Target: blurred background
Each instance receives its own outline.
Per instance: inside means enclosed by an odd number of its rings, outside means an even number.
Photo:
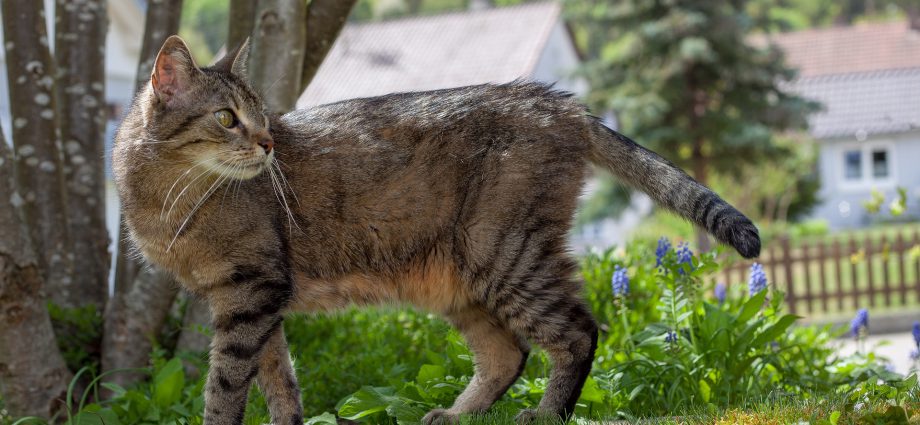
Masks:
[[[574,93],[610,126],[670,159],[753,219],[763,234],[766,248],[759,259],[773,288],[781,290],[784,307],[811,323],[839,323],[861,308],[872,308],[875,332],[894,332],[893,353],[913,344],[908,330],[920,306],[920,65],[920,2],[913,0],[733,0],[720,2],[667,0],[368,0],[299,2],[303,44],[295,46],[272,40],[272,26],[283,27],[289,17],[284,11],[267,22],[265,5],[297,2],[202,0],[44,1],[43,13],[35,2],[3,0],[4,49],[0,52],[0,125],[10,153],[0,158],[1,179],[9,178],[2,235],[29,241],[45,290],[30,293],[37,306],[50,298],[49,314],[71,371],[86,363],[96,371],[141,366],[181,351],[202,352],[207,346],[207,309],[177,291],[174,282],[132,258],[119,230],[119,217],[109,158],[114,132],[151,65],[150,58],[168,33],[179,31],[201,66],[210,63],[252,33],[256,46],[254,83],[278,112],[358,97],[527,79],[541,81]],[[652,246],[664,235],[677,243],[687,241],[696,253],[719,249],[693,227],[597,169],[585,188],[571,241],[575,253],[595,256],[611,247]],[[706,278],[707,284],[743,285],[751,264],[726,251],[716,251],[723,266]],[[298,75],[272,74],[271,63],[295,59]],[[912,364],[900,353],[896,365],[903,373]],[[58,238],[51,223],[58,221],[68,239]]]

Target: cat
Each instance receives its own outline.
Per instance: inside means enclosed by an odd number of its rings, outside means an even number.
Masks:
[[[186,289],[209,303],[214,331],[205,391],[205,424],[241,424],[252,379],[260,386],[275,424],[303,424],[299,389],[281,325],[286,312],[329,312],[350,305],[405,303],[442,315],[462,333],[475,357],[475,376],[450,408],[432,410],[422,419],[425,424],[456,423],[460,415],[485,412],[521,374],[531,342],[545,349],[553,363],[546,391],[537,408],[520,412],[516,421],[527,424],[539,416],[569,418],[592,365],[599,330],[582,296],[574,258],[568,253],[567,236],[589,163],[598,164],[750,258],[760,254],[759,231],[748,218],[663,158],[603,125],[568,94],[537,83],[521,81],[352,100],[273,116],[246,81],[247,43],[209,67],[198,68],[181,38],[172,35],[161,48],[149,81],[137,96],[116,136],[112,165],[130,239],[149,261],[175,275]]]

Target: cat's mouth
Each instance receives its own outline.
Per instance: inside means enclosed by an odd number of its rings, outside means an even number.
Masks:
[[[256,158],[240,160],[226,161],[221,162],[213,160],[206,160],[205,165],[212,171],[222,176],[242,180],[247,180],[256,177],[267,167],[271,160],[269,156],[262,158]]]

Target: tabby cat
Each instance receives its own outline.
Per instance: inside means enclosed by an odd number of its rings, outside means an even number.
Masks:
[[[518,82],[356,99],[273,117],[245,80],[246,44],[210,67],[198,68],[183,41],[174,35],[162,45],[148,84],[139,93],[117,135],[113,162],[123,211],[132,241],[148,260],[175,275],[185,288],[209,303],[214,331],[206,389],[205,424],[241,424],[252,379],[258,381],[275,424],[303,424],[300,395],[281,324],[285,313],[332,311],[349,305],[408,304],[445,316],[464,336],[475,356],[475,377],[450,408],[429,411],[423,423],[455,423],[460,415],[486,411],[519,377],[532,342],[547,350],[553,364],[545,394],[536,409],[520,412],[518,422],[527,423],[539,416],[570,417],[593,361],[598,329],[582,296],[574,258],[568,253],[567,240],[577,199],[590,163],[599,164],[750,258],[759,255],[759,233],[750,220],[672,164],[603,125],[569,95],[536,83]]]

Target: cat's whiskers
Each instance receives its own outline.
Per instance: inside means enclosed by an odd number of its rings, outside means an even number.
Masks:
[[[281,160],[276,157],[273,157],[270,165],[276,167],[279,175],[284,184],[286,185],[295,201],[298,205],[298,207],[302,207],[296,194],[296,193],[286,178],[281,168]]]
[[[170,243],[167,247],[166,252],[169,252],[171,248],[189,221],[203,204],[220,186],[224,182],[231,177],[221,173],[191,210],[186,218],[179,227]]]
[[[172,211],[177,204],[180,199],[194,184],[199,179],[204,176],[208,174],[213,172],[213,170],[207,167],[204,171],[200,173],[191,181],[177,194],[164,217],[167,220],[171,215]],[[226,159],[221,162],[221,166],[222,165],[229,163],[234,160],[231,157],[230,159]],[[207,165],[206,163],[202,162],[202,165]],[[224,173],[218,173],[222,176]]]
[[[196,163],[179,175],[173,184],[172,184],[164,198],[162,207],[161,208],[160,219],[163,220],[166,208],[167,203],[173,190],[182,178],[187,176],[193,170],[197,167],[204,164]]]
[[[294,218],[291,210],[284,194],[284,189],[278,180],[272,167],[267,167],[272,184],[273,191],[275,194],[276,198],[284,209],[289,218],[289,233],[293,231],[293,227],[297,227],[299,231],[302,230]]]

